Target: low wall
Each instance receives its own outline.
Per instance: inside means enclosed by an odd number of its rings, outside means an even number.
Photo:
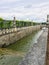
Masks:
[[[42,27],[39,25],[35,26],[32,26],[26,27],[22,29],[18,32],[17,31],[9,34],[0,36],[0,47],[4,47],[9,45],[17,41],[26,36],[30,34],[34,31],[38,30]]]

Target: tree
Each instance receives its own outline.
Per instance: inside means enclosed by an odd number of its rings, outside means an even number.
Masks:
[[[0,27],[3,35],[3,24],[4,26],[3,22],[0,22]]]
[[[0,22],[0,26],[2,30],[3,28],[3,22]]]
[[[3,18],[0,18],[0,21],[3,21]]]
[[[7,25],[8,25],[8,28],[10,28],[12,24],[12,22],[10,20]]]

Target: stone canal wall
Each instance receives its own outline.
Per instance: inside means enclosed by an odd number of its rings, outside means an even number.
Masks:
[[[42,27],[39,25],[35,26],[31,26],[22,28],[20,28],[20,31],[15,31],[15,32],[4,35],[1,35],[0,38],[0,47],[4,47],[9,45],[17,41],[26,36],[30,34],[34,31],[38,30]]]

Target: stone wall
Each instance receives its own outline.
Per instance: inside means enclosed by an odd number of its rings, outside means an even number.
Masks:
[[[4,47],[9,45],[13,43],[26,36],[30,34],[34,31],[38,30],[42,27],[39,25],[35,26],[32,26],[21,28],[19,32],[17,32],[17,31],[12,33],[0,36],[0,47]]]

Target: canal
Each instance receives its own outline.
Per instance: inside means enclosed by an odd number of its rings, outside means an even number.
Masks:
[[[4,48],[0,48],[0,65],[18,65],[20,61],[21,63],[22,60],[24,56],[25,58],[25,56],[29,51],[35,42],[37,42],[37,40],[42,31],[41,30],[39,31],[33,32],[31,35],[27,36],[20,40],[11,45],[7,46],[9,47]]]

